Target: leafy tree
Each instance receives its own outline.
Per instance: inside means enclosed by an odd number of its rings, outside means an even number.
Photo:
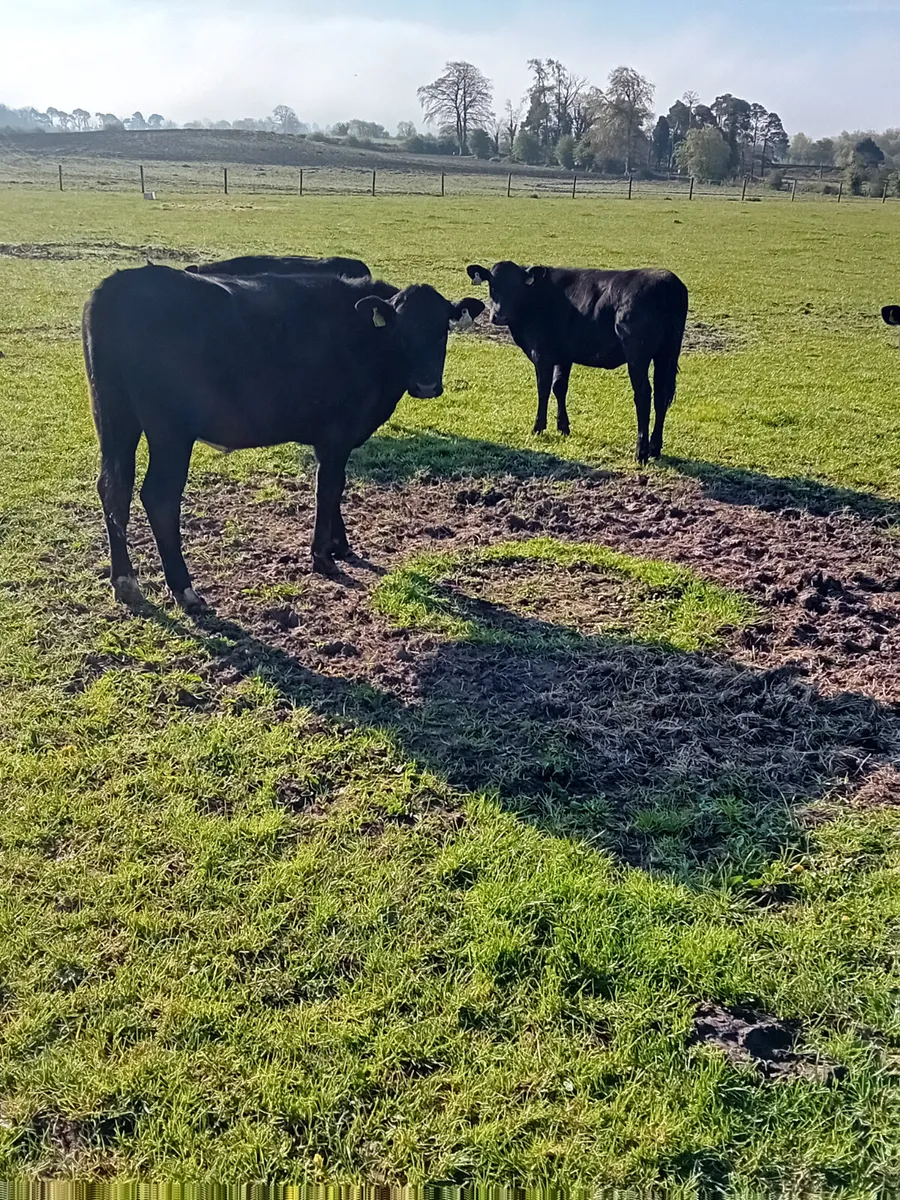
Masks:
[[[833,166],[835,161],[835,144],[834,139],[828,137],[817,140],[814,144],[816,153],[816,162],[821,165],[829,166]]]
[[[483,128],[474,128],[469,135],[469,147],[472,153],[479,159],[490,159],[493,147],[490,135]]]
[[[336,137],[346,137],[349,133],[349,121],[339,121],[330,126],[327,132]]]
[[[90,128],[91,116],[89,112],[81,108],[74,108],[72,115],[76,125],[76,129],[80,131],[85,131]]]
[[[789,140],[778,113],[770,112],[766,118],[762,130],[763,141],[762,146],[762,166],[765,167],[767,152],[774,159],[780,158],[786,154],[789,146]]]
[[[693,128],[676,151],[677,162],[692,175],[703,181],[720,182],[726,177],[730,167],[731,153],[727,142],[717,127]]]
[[[417,93],[427,122],[439,121],[453,126],[459,151],[463,153],[467,146],[469,132],[471,128],[488,124],[491,118],[492,83],[472,64],[464,61],[447,62],[443,74],[431,83],[419,88]]]
[[[362,139],[388,139],[390,136],[386,128],[378,122],[368,121],[355,118],[348,122],[348,135]]]
[[[129,130],[145,130],[147,127],[147,123],[141,112],[137,111],[124,123]]]
[[[508,98],[505,104],[503,123],[503,132],[506,140],[508,152],[512,153],[518,131],[521,124],[524,105],[524,100],[515,105]]]
[[[871,136],[867,136],[856,143],[853,149],[853,161],[866,171],[881,166],[885,160],[884,153]]]
[[[575,166],[576,154],[576,141],[572,134],[565,134],[558,140],[555,150],[556,159],[560,166],[568,170],[573,170]]]
[[[816,163],[815,152],[815,144],[804,132],[799,132],[791,137],[789,145],[789,158],[792,163],[806,165]]]
[[[165,118],[160,114],[156,113],[152,113],[147,120],[148,127],[154,129],[162,129],[165,125]]]
[[[398,123],[397,134],[397,138],[401,140],[406,140],[412,137],[416,134],[416,127],[414,123],[410,121],[402,121]]]
[[[587,81],[573,73],[558,60],[550,58],[545,60],[531,59],[528,64],[533,74],[533,83],[528,93],[529,107],[524,122],[524,126],[537,136],[545,149],[555,145],[561,137],[574,133],[582,115],[582,102],[587,90]]]
[[[652,137],[653,157],[654,164],[658,170],[668,166],[670,160],[672,137],[672,132],[669,122],[665,116],[660,116],[654,129]]]
[[[529,129],[521,127],[516,135],[512,153],[514,158],[518,161],[533,165],[539,164],[545,160],[545,153],[537,136]]]
[[[299,128],[299,122],[295,111],[289,106],[281,104],[275,107],[272,115],[275,125],[279,132],[286,134],[296,133]]]

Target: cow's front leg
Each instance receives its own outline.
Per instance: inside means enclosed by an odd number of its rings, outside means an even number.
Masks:
[[[569,421],[566,404],[567,394],[571,370],[571,364],[556,364],[553,373],[553,392],[557,401],[557,428],[560,434],[568,436],[570,432]]]
[[[340,514],[340,502],[346,479],[347,453],[314,448],[318,461],[315,522],[312,546],[312,566],[314,571],[329,575],[335,574],[334,551],[335,542],[342,535],[346,539]]]
[[[538,408],[533,433],[538,434],[543,433],[546,429],[548,404],[553,380],[554,368],[553,363],[537,355],[534,360],[536,374],[538,398]]]

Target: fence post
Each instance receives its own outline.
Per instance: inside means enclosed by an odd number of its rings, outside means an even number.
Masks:
[[[633,185],[633,175],[629,175],[628,196],[629,201],[632,199]]]
[[[60,163],[58,166],[58,170],[59,190],[63,192],[63,175],[62,166]]]
[[[144,169],[142,165],[140,167],[140,188],[142,195],[145,191]]]
[[[223,174],[224,194],[228,195],[228,171],[227,167],[223,169]]]
[[[694,184],[695,182],[694,177],[691,177],[690,182],[689,200],[693,201],[694,189]]]
[[[792,183],[791,202],[793,203],[795,199],[797,184],[796,178]]]
[[[572,198],[574,199],[576,196],[577,179],[577,175],[573,176]]]
[[[376,170],[373,170],[372,174],[372,178],[371,193],[373,197],[376,195]]]
[[[748,183],[748,178],[745,174],[743,181],[743,184],[741,200],[743,203],[746,199],[746,195]]]
[[[843,189],[843,180],[841,180],[839,185],[839,189],[838,198],[837,202],[840,203],[842,199]]]
[[[444,197],[445,195],[445,174],[443,171],[441,174],[441,196]]]
[[[298,192],[299,196],[303,197],[303,170],[301,167],[299,170],[299,175]]]
[[[885,182],[882,199],[882,203],[886,203],[888,192],[888,184]]]
[[[511,189],[512,175],[511,173],[508,174],[507,195],[508,199],[511,195]]]

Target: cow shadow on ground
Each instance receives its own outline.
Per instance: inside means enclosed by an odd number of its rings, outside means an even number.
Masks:
[[[464,600],[459,611],[478,624],[479,640],[438,640],[409,666],[404,687],[390,688],[366,678],[325,674],[310,668],[284,648],[208,611],[190,622],[158,612],[158,619],[200,639],[213,655],[209,680],[261,677],[276,688],[287,707],[299,706],[358,729],[386,731],[406,756],[463,793],[490,794],[509,812],[553,835],[574,838],[623,862],[696,886],[738,881],[755,903],[775,903],[790,897],[789,885],[758,879],[773,860],[805,851],[811,806],[897,762],[900,728],[897,713],[860,694],[826,697],[790,669],[757,670],[713,653],[694,653],[612,636],[588,636],[487,601]],[[403,821],[413,826],[418,816],[412,811]]]
[[[348,470],[349,475],[356,480],[397,483],[424,476],[439,479],[495,478],[502,476],[567,480],[588,478],[601,479],[611,478],[613,473],[599,469],[576,459],[563,458],[548,451],[518,448],[502,443],[464,437],[435,430],[420,430],[395,425],[396,433],[389,435],[376,435],[353,453]]]
[[[666,458],[664,463],[682,476],[698,481],[708,499],[735,505],[755,507],[765,511],[803,510],[814,516],[827,516],[841,512],[850,512],[863,519],[886,525],[900,522],[900,503],[874,494],[831,485],[800,476],[779,477],[701,460]]]

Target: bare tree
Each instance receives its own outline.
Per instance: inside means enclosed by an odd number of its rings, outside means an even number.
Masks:
[[[521,123],[525,102],[521,99],[515,106],[512,101],[507,99],[505,106],[503,121],[503,132],[508,143],[508,148],[511,153]]]
[[[417,93],[426,121],[430,123],[437,121],[453,126],[460,153],[466,150],[469,130],[477,125],[482,127],[488,125],[492,116],[491,106],[493,87],[490,81],[472,64],[464,61],[447,62],[443,75],[431,83],[418,89]]]
[[[284,105],[277,105],[272,114],[274,122],[279,131],[285,134],[288,134],[296,132],[300,124],[295,111],[290,106]]]
[[[634,164],[635,148],[642,128],[651,115],[655,90],[654,85],[632,68],[623,66],[611,71],[604,100],[608,114],[622,130],[626,171],[630,171]]]

